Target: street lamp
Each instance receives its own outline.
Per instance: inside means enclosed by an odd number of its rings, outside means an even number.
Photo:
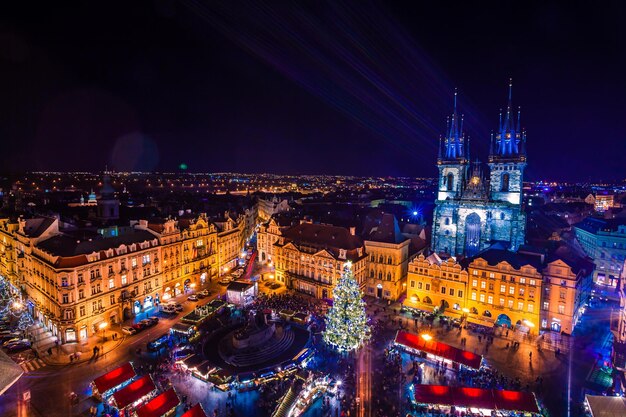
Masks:
[[[425,333],[421,335],[422,339],[423,339],[428,342],[428,341],[432,340],[432,336],[426,333]]]
[[[108,323],[107,322],[103,322],[99,324],[99,328],[102,332],[102,339],[103,345],[105,340],[104,338],[105,334],[105,330],[108,325]]]

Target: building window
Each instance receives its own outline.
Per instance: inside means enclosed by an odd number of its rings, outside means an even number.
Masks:
[[[477,280],[473,280],[472,282],[472,286],[475,287],[477,287]]]
[[[84,290],[82,289],[80,289],[78,294],[78,298],[81,299],[85,298],[84,297]]]
[[[495,274],[492,272],[489,273],[489,278],[495,278]]]
[[[505,285],[501,285],[500,290],[501,293],[506,293],[506,287]]]
[[[528,312],[532,313],[533,311],[534,313],[534,305],[532,304],[528,304],[527,308]]]
[[[504,298],[500,298],[499,303],[501,307],[504,307],[505,303],[505,299]]]
[[[471,295],[471,299],[475,301],[476,301],[477,297],[476,299],[476,292],[472,292]]]
[[[489,295],[488,298],[488,302],[489,304],[493,304],[493,296]]]
[[[485,302],[485,294],[480,294],[479,297],[480,302]]]
[[[507,173],[503,173],[501,179],[501,191],[504,192],[508,192],[509,190],[509,174]]]
[[[425,284],[425,289],[426,291],[430,291],[430,284],[426,283],[428,284]]]
[[[518,302],[518,310],[521,310],[519,311],[523,310],[523,304],[524,306],[523,302]]]
[[[112,278],[110,279],[109,280],[109,289],[113,289],[115,287],[115,283],[113,278]]]
[[[447,191],[451,191],[453,190],[454,182],[454,176],[452,173],[448,173],[447,178],[446,184],[447,188]]]
[[[422,288],[422,282],[418,282],[417,284],[417,288],[421,290]]]
[[[565,291],[560,291],[559,297],[564,300],[566,295]]]
[[[441,293],[444,294],[446,293],[446,287],[441,287]]]
[[[520,277],[520,284],[524,284],[526,283],[526,279],[522,277]]]
[[[123,286],[127,284],[127,277],[125,274],[121,276],[121,285]]]
[[[142,256],[142,261],[143,265],[150,263],[150,254],[146,254]]]
[[[534,298],[535,293],[534,289],[530,289],[529,292],[528,296],[530,297],[528,298]]]
[[[529,283],[531,286],[535,286],[536,284],[536,280],[532,279],[529,281]]]
[[[411,280],[410,282],[410,286],[411,288],[415,288],[415,281]]]
[[[109,265],[108,268],[108,272],[109,274],[113,274],[114,273],[113,266],[114,265]]]
[[[494,284],[490,282],[489,285],[489,291],[493,291],[494,289]]]
[[[509,288],[509,294],[513,295],[515,292],[515,288],[516,287],[512,286],[510,287]]]
[[[65,304],[69,303],[69,294],[63,294],[62,297],[62,303]]]
[[[131,264],[132,268],[135,268],[137,266],[137,262],[136,258],[132,258],[131,260]]]
[[[543,310],[549,310],[549,302],[545,301],[544,300],[543,306]]]
[[[110,297],[110,305],[114,305],[116,302],[116,298],[114,294],[111,294]]]
[[[486,281],[481,281],[481,286],[480,284],[481,289],[486,289]]]
[[[478,271],[476,270],[471,271],[473,272],[473,275],[477,276],[478,275]]]
[[[456,295],[460,298],[464,297],[463,296],[463,292],[464,291],[460,290],[458,291],[458,295]]]
[[[513,308],[514,301],[512,300],[508,300],[508,308],[511,309]]]
[[[523,288],[519,288],[519,296],[524,296],[525,292],[525,289]]]
[[[79,273],[78,276],[78,282],[79,284],[84,282],[83,274],[81,273]]]
[[[450,288],[449,293],[450,296],[454,296],[454,289],[452,288]]]
[[[85,306],[83,305],[82,304],[79,308],[79,313],[81,317],[84,317],[86,313],[85,310]]]
[[[558,310],[559,314],[565,314],[565,306],[561,304],[558,306]]]

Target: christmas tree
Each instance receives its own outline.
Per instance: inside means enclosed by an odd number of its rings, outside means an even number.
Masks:
[[[347,262],[344,266],[343,273],[333,291],[333,304],[326,317],[326,329],[323,334],[323,338],[326,343],[340,352],[350,351],[358,348],[369,334],[365,309],[365,304],[362,298],[362,294],[353,274],[351,262]]]

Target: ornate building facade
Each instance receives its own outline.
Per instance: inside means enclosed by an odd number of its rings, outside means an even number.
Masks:
[[[492,136],[489,157],[489,179],[485,178],[480,161],[470,163],[469,146],[469,139],[463,131],[463,118],[459,114],[457,108],[457,96],[455,92],[453,115],[448,119],[446,135],[440,141],[437,164],[439,173],[437,199],[434,215],[432,239],[432,251],[456,255],[473,256],[494,242],[504,242],[510,250],[515,250],[524,243],[526,217],[522,210],[522,196],[523,174],[526,164],[525,142],[527,137],[520,127],[520,111],[515,118],[512,102],[512,85],[509,83],[509,97],[505,114],[500,113],[500,122],[497,134]]]

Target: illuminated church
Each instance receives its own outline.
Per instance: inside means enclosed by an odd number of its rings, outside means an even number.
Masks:
[[[437,200],[434,215],[431,247],[434,252],[468,256],[472,256],[493,244],[499,242],[514,252],[524,243],[526,220],[522,207],[523,172],[526,165],[525,134],[520,127],[520,110],[515,116],[512,104],[512,83],[510,83],[506,113],[500,112],[500,120],[498,132],[492,136],[488,160],[489,174],[487,179],[480,161],[470,162],[469,149],[469,139],[463,131],[463,118],[457,113],[457,95],[455,91],[453,114],[448,119],[445,138],[440,138],[437,164],[439,172]]]

